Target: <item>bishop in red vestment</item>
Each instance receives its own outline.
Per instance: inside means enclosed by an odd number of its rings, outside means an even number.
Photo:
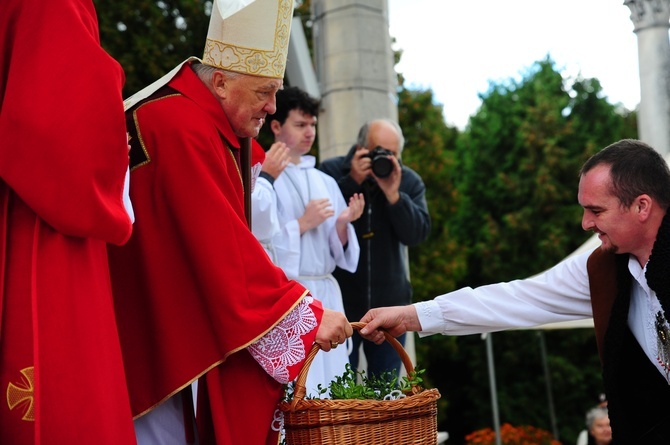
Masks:
[[[52,444],[135,444],[135,439],[111,292],[105,242],[122,244],[130,237],[132,225],[122,199],[128,156],[121,90],[124,79],[122,68],[100,47],[96,13],[91,0],[3,0],[0,10],[0,416],[0,444]]]
[[[324,310],[298,282],[288,280],[282,270],[273,265],[247,225],[244,212],[244,193],[239,164],[240,133],[249,129],[234,128],[217,95],[195,74],[190,61],[162,88],[127,111],[128,127],[131,137],[131,172],[130,191],[136,218],[133,235],[125,247],[110,247],[109,254],[116,308],[133,412],[136,417],[144,416],[199,378],[198,413],[200,444],[277,444],[277,431],[273,430],[273,420],[283,385],[296,377],[325,317],[339,321],[338,334],[330,339],[343,341],[352,331],[342,314]],[[233,80],[223,88],[241,102],[237,111],[246,107],[241,101],[261,104],[255,115],[266,115],[266,107],[274,113],[274,91],[260,95],[245,88],[230,92]]]

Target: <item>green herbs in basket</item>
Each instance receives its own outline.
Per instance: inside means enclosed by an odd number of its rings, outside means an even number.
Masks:
[[[345,370],[342,376],[337,376],[325,389],[320,383],[317,387],[318,397],[305,397],[306,400],[329,398],[335,400],[359,399],[364,400],[393,400],[416,392],[416,388],[420,388],[423,381],[421,376],[426,370],[415,368],[410,374],[399,379],[395,372],[388,371],[377,375],[366,376],[365,371],[355,372],[348,363]],[[293,382],[286,385],[284,401],[288,402],[293,399]]]
[[[385,339],[394,349],[400,357],[408,376],[399,380],[392,372],[369,378],[363,373],[357,374],[347,367],[343,375],[329,383],[327,388],[318,387],[316,396],[307,400],[305,383],[310,364],[320,349],[317,343],[313,345],[293,386],[285,392],[286,399],[279,404],[282,434],[288,445],[345,444],[406,445],[414,444],[437,445],[437,401],[440,397],[438,389],[425,389],[421,387],[423,371],[416,370],[401,343],[385,331]],[[352,322],[352,329],[360,329],[366,325],[359,322]]]

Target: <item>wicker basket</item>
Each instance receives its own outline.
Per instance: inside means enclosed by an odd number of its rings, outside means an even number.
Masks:
[[[315,344],[308,355],[304,366],[297,378],[294,388],[294,397],[292,401],[279,403],[284,416],[285,437],[287,445],[329,445],[368,444],[374,445],[437,444],[437,401],[441,396],[436,388],[426,390],[417,386],[413,387],[412,394],[404,398],[393,400],[360,400],[356,399],[336,400],[325,399],[305,400],[306,389],[305,384],[310,365],[320,348]],[[399,354],[408,375],[414,370],[411,360],[400,343],[389,334],[385,334],[387,340]],[[354,329],[361,329],[366,324],[360,323],[351,323]]]

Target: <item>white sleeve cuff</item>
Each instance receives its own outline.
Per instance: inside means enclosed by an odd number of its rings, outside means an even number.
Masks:
[[[414,304],[422,330],[418,333],[420,337],[430,336],[430,335],[443,333],[445,327],[440,308],[437,302],[430,300],[432,301],[419,302]]]

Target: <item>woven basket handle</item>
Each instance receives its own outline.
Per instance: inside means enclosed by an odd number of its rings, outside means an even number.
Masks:
[[[294,392],[293,399],[290,406],[294,409],[299,400],[303,400],[306,394],[306,388],[305,386],[308,372],[311,364],[314,358],[321,348],[319,344],[314,343],[306,358],[304,365],[297,378],[294,387]],[[384,331],[385,339],[393,347],[400,357],[406,371],[408,376],[414,371],[414,367],[409,356],[399,341],[386,331]],[[366,323],[358,322],[352,322],[351,325],[354,330],[359,330],[367,325]]]

